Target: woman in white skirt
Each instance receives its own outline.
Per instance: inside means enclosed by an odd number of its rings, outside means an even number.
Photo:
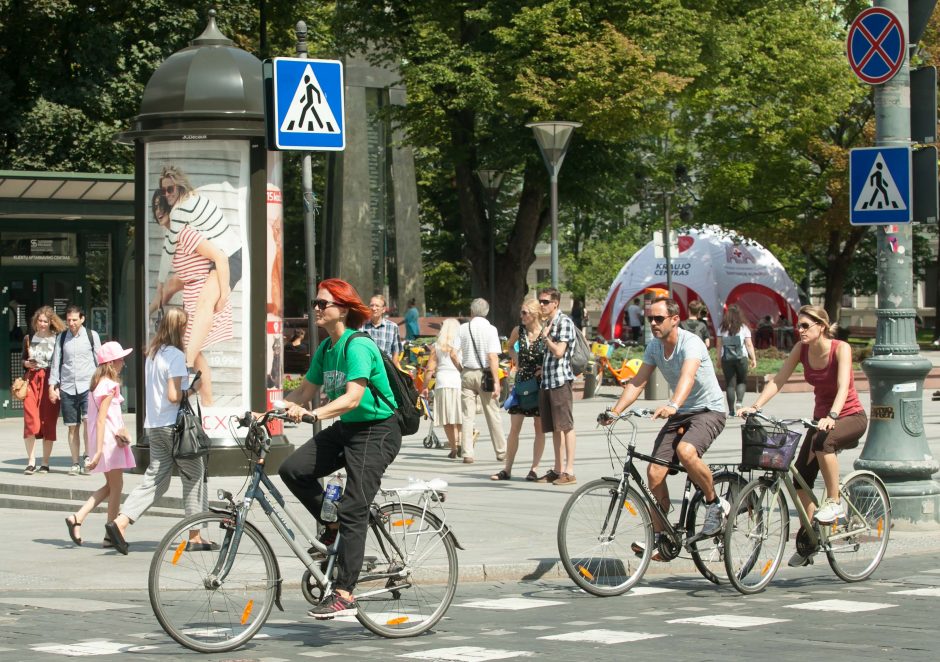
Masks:
[[[432,377],[436,378],[434,398],[434,421],[443,426],[450,447],[449,458],[454,459],[459,456],[459,443],[462,422],[461,399],[461,346],[459,336],[459,322],[452,318],[444,321],[428,361],[425,378],[425,384],[429,384]],[[426,398],[428,390],[426,385],[423,392]]]

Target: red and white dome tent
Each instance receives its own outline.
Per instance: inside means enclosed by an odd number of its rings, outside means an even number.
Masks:
[[[797,288],[780,263],[771,252],[756,242],[716,226],[706,226],[681,232],[678,238],[678,254],[671,258],[673,294],[679,304],[683,320],[687,315],[687,305],[698,298],[705,304],[713,334],[722,321],[725,305],[738,304],[753,330],[758,321],[769,314],[774,321],[783,316],[795,325],[799,303]],[[597,328],[597,334],[609,339],[621,337],[624,311],[634,298],[643,296],[645,289],[652,287],[666,288],[665,258],[654,258],[654,245],[651,241],[624,265],[609,290]]]

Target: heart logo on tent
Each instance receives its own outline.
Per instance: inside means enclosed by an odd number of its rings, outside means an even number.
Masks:
[[[689,249],[694,243],[694,239],[689,235],[681,235],[678,239],[678,246],[679,254]]]

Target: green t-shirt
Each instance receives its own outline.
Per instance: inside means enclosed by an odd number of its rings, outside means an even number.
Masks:
[[[334,346],[330,337],[323,341],[315,353],[305,379],[315,385],[322,386],[329,400],[332,401],[345,394],[348,381],[365,378],[391,403],[395,402],[388,380],[380,351],[374,341],[369,338],[357,338],[353,340],[344,354],[344,347],[355,330],[347,329]],[[393,415],[393,410],[380,399],[376,399],[367,385],[358,407],[340,416],[343,422],[363,422],[383,420]]]

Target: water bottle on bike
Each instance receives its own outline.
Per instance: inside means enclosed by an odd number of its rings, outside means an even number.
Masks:
[[[334,474],[330,479],[326,487],[325,493],[321,510],[321,519],[325,522],[333,522],[337,521],[338,515],[337,503],[342,494],[343,488],[343,480],[341,474]]]

